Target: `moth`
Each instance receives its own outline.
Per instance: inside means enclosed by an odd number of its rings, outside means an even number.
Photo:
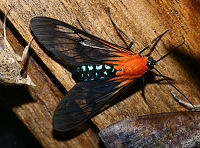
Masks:
[[[3,30],[3,34],[4,35],[0,34],[0,83],[3,84],[11,85],[16,84],[21,85],[23,84],[35,86],[35,85],[27,73],[23,70],[21,66],[18,62],[22,62],[26,60],[27,58],[28,51],[31,41],[29,43],[25,48],[21,57],[15,53],[13,49],[7,40],[6,35],[6,16],[8,15],[5,15],[4,19]]]
[[[168,54],[155,61],[152,57],[145,57],[140,54],[149,48],[151,49],[155,47],[158,42],[161,38],[168,30],[165,31],[157,37],[143,49],[136,53],[131,50],[132,41],[129,46],[125,48],[114,44],[99,38],[89,33],[85,29],[81,30],[71,25],[55,19],[46,17],[36,17],[31,19],[30,26],[32,32],[36,38],[45,48],[45,49],[64,64],[69,66],[72,70],[72,77],[76,80],[76,84],[60,102],[55,111],[53,118],[53,128],[57,131],[67,131],[73,129],[89,119],[100,111],[103,106],[107,104],[116,96],[133,84],[137,78],[141,77],[146,71],[154,69],[160,74],[162,74],[153,66],[159,61],[166,57]],[[163,77],[170,85],[174,87],[165,77]]]

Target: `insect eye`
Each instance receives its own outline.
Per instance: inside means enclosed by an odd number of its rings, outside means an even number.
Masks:
[[[26,71],[22,69],[20,72],[20,76],[23,78],[27,78],[27,72]]]

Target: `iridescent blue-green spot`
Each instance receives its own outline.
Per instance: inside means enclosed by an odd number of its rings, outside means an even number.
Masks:
[[[92,65],[88,65],[88,69],[91,70],[93,70],[93,66]]]
[[[101,65],[96,65],[96,69],[99,70],[101,70],[103,66]]]

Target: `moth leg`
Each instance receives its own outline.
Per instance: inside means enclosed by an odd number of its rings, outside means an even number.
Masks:
[[[154,75],[158,77],[162,77],[163,79],[155,80],[156,83],[164,80],[167,79],[167,80],[171,81],[175,81],[175,79],[169,77],[164,75],[159,75],[161,74],[154,73]],[[163,77],[164,77],[166,78],[164,79]]]
[[[153,49],[154,49],[158,42],[164,34],[168,32],[169,30],[168,29],[166,30],[154,39],[145,47],[141,50],[137,52],[137,54],[141,54],[143,52],[147,49],[150,48],[151,49],[150,52],[150,54]]]
[[[79,20],[78,18],[77,21],[78,23],[84,31],[89,34],[91,34],[89,32]]]
[[[168,85],[168,88],[171,94],[175,100],[183,106],[187,108],[189,110],[191,110],[200,111],[200,105],[191,105],[190,103],[186,102],[181,99],[173,92],[172,88]]]
[[[142,92],[142,96],[145,102],[148,106],[151,110],[152,108],[152,107],[148,102],[147,100],[144,92],[145,84],[144,76],[142,76],[142,89],[141,87]]]
[[[108,9],[109,17],[112,23],[118,34],[125,44],[127,44],[121,34],[122,34],[129,40],[130,44],[128,45],[126,49],[129,50],[130,50],[130,49],[132,46],[134,42],[132,40],[128,35],[117,26],[114,20],[111,15],[109,7]]]
[[[16,54],[15,56],[17,60],[17,61],[24,62],[27,60],[28,55],[28,51],[31,43],[33,39],[33,36],[32,38],[29,42],[27,46],[25,47],[23,52],[22,55],[23,56],[20,56]]]

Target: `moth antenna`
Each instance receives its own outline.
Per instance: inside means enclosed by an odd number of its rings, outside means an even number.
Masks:
[[[193,109],[193,106],[189,103],[182,100],[175,94],[169,84],[168,87],[168,88],[171,94],[176,101],[185,107],[190,110]],[[195,107],[196,109],[196,105],[194,105]]]
[[[195,107],[187,97],[176,87],[164,76],[162,74],[159,70],[154,67],[155,70],[166,80],[169,85],[170,85],[180,93],[192,106],[195,110]],[[156,61],[155,60],[155,64],[163,59],[169,55],[172,51],[173,50],[170,51],[166,54]],[[185,42],[185,38],[184,41],[175,48],[176,49],[183,45]]]
[[[154,49],[157,44],[162,37],[163,36],[169,31],[168,29],[166,30],[158,36],[151,41],[148,45],[138,52],[137,53],[137,54],[141,54],[143,52],[147,49],[150,48],[151,50]]]
[[[166,79],[158,69],[154,68],[167,82],[167,83],[179,92],[187,101],[191,104],[194,109],[195,109],[195,107],[192,103],[180,90],[175,86],[167,79]]]
[[[154,62],[156,63],[160,61],[169,55],[172,51],[169,51],[169,52],[156,61]]]
[[[166,54],[156,61],[154,62],[156,63],[168,56],[171,52],[172,54],[172,50],[170,51]],[[173,51],[181,46],[185,43],[185,38],[184,41],[176,47],[175,48]]]

